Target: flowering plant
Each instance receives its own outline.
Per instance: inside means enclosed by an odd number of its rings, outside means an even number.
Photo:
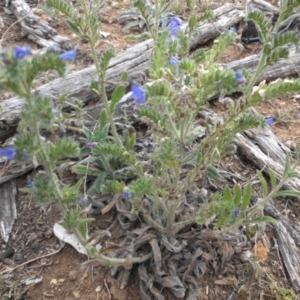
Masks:
[[[294,171],[299,164],[300,151],[297,152],[297,162],[291,166],[287,157],[284,178],[278,183],[273,172],[269,173],[273,187],[269,192],[262,174],[258,173],[264,192],[260,205],[249,208],[252,190],[249,184],[243,189],[238,185],[211,192],[212,181],[218,182],[220,175],[216,167],[219,161],[234,150],[232,142],[236,134],[241,131],[266,125],[266,120],[252,113],[250,108],[258,103],[274,96],[300,90],[300,80],[255,85],[262,70],[280,58],[288,56],[287,43],[298,44],[296,33],[280,33],[269,35],[267,30],[269,22],[261,12],[255,11],[247,16],[257,24],[263,46],[260,62],[254,75],[244,70],[237,72],[222,68],[217,62],[220,56],[235,39],[235,32],[224,32],[210,50],[199,49],[189,54],[189,43],[198,22],[194,0],[186,1],[190,13],[187,35],[182,32],[180,19],[172,17],[166,27],[160,28],[159,17],[167,3],[163,0],[155,0],[155,20],[151,27],[151,35],[154,40],[154,46],[149,77],[145,83],[130,82],[130,93],[135,106],[133,113],[148,126],[149,148],[140,150],[133,124],[122,124],[122,135],[114,119],[115,107],[125,94],[128,74],[124,73],[110,100],[105,89],[105,75],[110,59],[115,55],[112,50],[105,51],[100,58],[95,51],[99,36],[96,9],[101,6],[97,1],[90,7],[82,0],[83,16],[78,15],[71,6],[61,0],[49,0],[49,4],[58,9],[66,16],[66,21],[73,32],[89,41],[99,79],[93,86],[93,91],[101,96],[104,108],[94,129],[82,128],[81,144],[64,134],[60,139],[57,132],[54,141],[42,137],[42,130],[55,131],[55,125],[60,114],[60,108],[51,103],[44,94],[32,92],[33,79],[41,73],[53,69],[62,77],[65,72],[65,63],[76,58],[77,48],[60,55],[50,53],[25,59],[32,52],[26,47],[16,47],[13,52],[7,51],[2,54],[2,68],[0,72],[0,87],[11,90],[26,99],[18,134],[15,140],[16,154],[14,149],[2,149],[0,153],[10,161],[16,156],[23,157],[25,152],[36,166],[42,164],[46,172],[39,172],[34,179],[28,180],[28,190],[40,201],[58,201],[66,213],[62,225],[69,231],[73,231],[86,249],[88,254],[106,265],[112,265],[120,271],[122,283],[126,284],[133,264],[138,263],[141,280],[141,291],[144,296],[149,292],[160,299],[145,271],[145,264],[151,257],[156,263],[149,268],[155,273],[155,284],[165,287],[171,287],[175,297],[182,297],[189,293],[190,299],[195,299],[195,280],[189,275],[190,267],[182,262],[183,252],[196,259],[201,245],[192,242],[188,235],[197,230],[200,236],[205,226],[211,226],[222,231],[236,228],[240,225],[271,220],[267,218],[255,218],[261,206],[271,198],[280,195],[279,190],[287,179],[296,176]],[[101,250],[102,232],[90,234],[88,225],[93,219],[86,217],[92,205],[101,205],[94,200],[98,196],[107,195],[116,208],[120,225],[127,232],[124,242],[117,251]],[[219,97],[221,102],[224,96],[234,92],[242,92],[242,97],[232,104],[222,121],[213,123],[198,114],[209,107],[212,97]],[[66,185],[57,171],[58,166],[71,159],[73,163],[72,170],[83,177],[74,185]],[[148,14],[140,0],[135,3],[143,15]],[[89,178],[96,178],[90,189],[86,189]],[[211,12],[206,11],[200,19],[211,18]],[[138,221],[142,230],[130,230]],[[198,276],[202,266],[196,264],[194,271]],[[279,20],[284,22],[287,12],[283,10]],[[166,264],[162,270],[162,255]],[[275,24],[277,32],[280,26]],[[174,265],[180,265],[177,271]]]

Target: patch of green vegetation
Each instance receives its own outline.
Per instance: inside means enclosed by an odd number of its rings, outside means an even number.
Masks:
[[[37,7],[39,9],[44,13],[52,18],[57,18],[58,16],[57,12],[53,9],[47,6],[48,5],[38,4]]]
[[[292,109],[290,108],[281,108],[283,109],[277,108],[274,112],[273,114],[277,123],[277,124],[286,125],[290,124],[292,120],[292,115],[291,117]]]
[[[278,285],[274,282],[272,282],[269,286],[271,290],[271,291],[274,296],[276,300],[294,300],[296,296],[292,289],[287,289],[282,287],[278,287]]]

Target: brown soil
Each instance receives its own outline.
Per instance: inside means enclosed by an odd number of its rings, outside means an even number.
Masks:
[[[73,299],[96,300],[136,300],[140,299],[138,273],[134,271],[127,287],[121,291],[118,287],[118,282],[109,277],[109,268],[98,266],[89,266],[82,269],[82,264],[88,260],[86,256],[79,254],[70,246],[66,245],[62,246],[59,241],[54,235],[52,230],[54,223],[62,219],[62,215],[58,207],[53,204],[42,206],[37,205],[29,196],[19,192],[17,205],[18,215],[10,240],[7,244],[0,240],[0,274],[4,273],[0,279],[0,299],[22,299],[31,300],[46,299],[69,300]],[[249,241],[249,250],[254,252],[257,259],[253,264],[241,261],[239,256],[235,255],[222,269],[215,270],[211,268],[199,282],[198,299],[233,299],[234,292],[244,289],[244,293],[240,293],[239,299],[293,299],[279,297],[278,287],[292,289],[281,263],[281,258],[274,245],[274,237],[271,228],[267,228],[264,241]],[[278,117],[272,127],[280,141],[286,142],[293,146],[300,141],[300,120],[298,113],[300,106],[300,99],[288,98],[277,98],[270,102],[261,104],[257,108],[258,112],[267,117],[275,114],[276,109],[282,111],[291,109],[287,116],[291,118],[286,122]],[[101,17],[101,30],[111,34],[98,45],[99,52],[109,47],[111,42],[119,54],[131,44],[124,39],[124,34],[117,21],[118,14],[125,8],[129,6],[129,2],[112,2]],[[71,69],[75,70],[82,69],[92,63],[89,47],[72,34],[61,18],[57,17],[54,27],[61,35],[69,37],[79,50],[78,59]],[[6,48],[17,44],[22,45],[26,42],[26,38],[22,38],[13,16],[7,15],[1,9],[0,16],[4,19],[5,26],[2,31],[1,47]],[[243,178],[245,183],[255,178],[256,169],[247,162],[235,156],[226,158],[220,165],[229,172]],[[276,201],[276,207],[300,230],[300,210],[299,203],[284,199]],[[236,45],[231,46],[224,57],[222,62],[228,62],[259,52],[261,46],[257,43],[244,45],[244,49]],[[97,220],[90,226],[95,229],[106,229],[116,217],[113,211],[104,216],[97,215],[92,216]],[[30,263],[24,265],[11,272],[5,272],[9,268],[13,268],[31,260],[35,260]],[[26,186],[25,177],[17,180],[18,187]],[[5,99],[11,97],[11,93],[3,93],[0,99]],[[254,184],[253,188],[260,195],[260,189],[258,184]],[[272,289],[271,283],[275,283],[277,287]],[[171,294],[166,299],[174,299]],[[35,45],[31,44],[32,49],[36,49]],[[49,18],[45,14],[40,17]],[[34,280],[26,284],[29,279]]]

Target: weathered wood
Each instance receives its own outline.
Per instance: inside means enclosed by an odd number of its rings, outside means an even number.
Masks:
[[[298,74],[298,70],[300,66],[300,52],[297,52],[296,48],[290,48],[290,55],[288,59],[281,59],[272,66],[267,67],[261,74],[258,79],[258,83],[263,80],[270,81],[280,78],[283,78],[291,76],[295,74]],[[247,69],[250,73],[254,73],[259,61],[260,55],[253,55],[242,59],[225,64],[224,66],[230,69],[237,71],[243,69]]]
[[[300,235],[299,233],[293,226],[277,209],[272,203],[266,203],[264,207],[264,212],[272,217],[277,220],[281,222],[281,223],[286,229],[294,240],[297,246],[300,246]]]
[[[34,167],[32,163],[23,164],[25,163],[13,160],[10,163],[5,169],[5,170],[0,171],[2,173],[0,177],[0,185],[15,178],[17,178],[27,173],[33,169]],[[1,166],[3,166],[5,161],[6,160],[1,157],[0,160]],[[1,204],[0,207],[1,209]]]
[[[251,2],[256,6],[262,10],[267,11],[273,13],[278,13],[280,12],[280,8],[276,7],[269,3],[265,1],[261,0],[252,0]]]
[[[266,126],[265,128],[244,131],[243,133],[238,133],[234,139],[234,143],[238,146],[238,151],[254,164],[258,170],[261,170],[267,174],[269,169],[273,170],[278,181],[281,180],[283,175],[285,164],[285,157],[291,150],[278,140],[270,127]],[[214,124],[217,122],[222,122],[221,118],[211,111],[200,111],[199,115],[209,123]],[[292,178],[283,185],[285,189],[299,190],[300,186],[300,180],[297,178]],[[252,109],[253,113],[256,113],[255,109]]]
[[[9,8],[11,10],[17,19],[21,27],[21,32],[22,36],[26,36],[32,41],[38,45],[42,47],[57,47],[68,50],[72,47],[70,40],[66,37],[60,36],[55,29],[51,27],[45,22],[38,18],[32,11],[28,4],[23,0],[11,0]]]
[[[6,242],[8,241],[10,233],[11,233],[14,222],[17,217],[16,200],[16,187],[14,182],[12,180],[1,185],[0,186],[0,232],[2,239]]]
[[[280,180],[282,179],[284,170],[284,162],[282,162],[286,154],[281,150],[282,158],[275,161],[272,157],[270,153],[273,153],[272,147],[279,143],[274,135],[270,135],[266,128],[259,130],[255,131],[256,135],[260,135],[261,139],[265,139],[265,145],[269,144],[269,148],[265,149],[266,152],[263,152],[263,150],[258,142],[252,141],[243,134],[237,134],[234,140],[238,147],[238,150],[260,170],[261,170],[267,174],[269,169],[273,170],[277,179]],[[300,188],[300,181],[297,177],[289,180],[284,184],[284,188],[298,191]]]
[[[107,83],[106,87],[109,94],[115,86],[109,82],[118,82],[123,72],[127,70],[129,80],[137,80],[144,74],[148,72],[153,46],[153,40],[147,40],[128,49],[111,60],[106,77]],[[80,99],[85,104],[93,100],[99,100],[98,96],[92,93],[89,88],[91,82],[96,81],[98,78],[94,65],[83,70],[67,75],[65,79],[56,79],[38,88],[44,91],[47,95],[51,95],[55,98],[62,94],[68,94],[68,102],[72,102],[72,98]],[[233,4],[226,4],[213,12],[216,18],[213,24],[205,23],[198,28],[197,33],[192,37],[191,48],[206,41],[218,35],[243,19],[244,15],[243,11],[237,9]],[[24,100],[17,97],[13,97],[0,103],[2,109],[0,116],[0,121],[4,122],[6,125],[17,124],[24,101]],[[186,30],[187,26],[185,23],[181,29]],[[66,108],[71,108],[67,104]]]
[[[296,292],[300,292],[300,258],[298,249],[293,239],[291,238],[289,233],[283,225],[279,222],[273,226],[277,239],[279,248],[282,258],[284,264],[285,270],[293,287]]]

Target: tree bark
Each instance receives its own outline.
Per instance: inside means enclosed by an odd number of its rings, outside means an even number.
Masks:
[[[13,13],[17,19],[21,27],[21,32],[22,36],[26,36],[32,41],[41,47],[57,47],[68,50],[72,47],[70,40],[68,38],[58,35],[57,31],[51,27],[45,22],[39,19],[32,11],[28,4],[23,0],[12,0],[10,4],[9,8]]]

